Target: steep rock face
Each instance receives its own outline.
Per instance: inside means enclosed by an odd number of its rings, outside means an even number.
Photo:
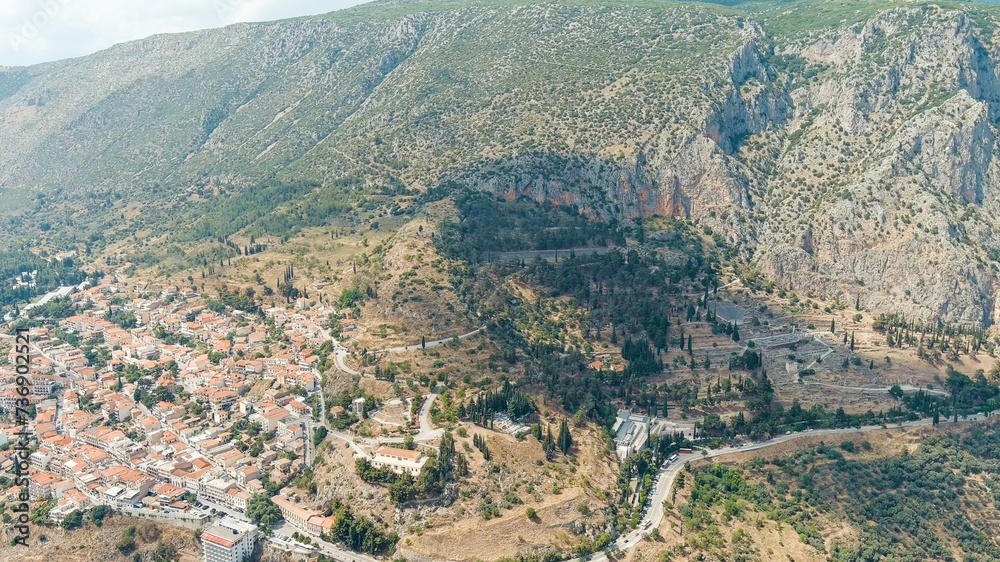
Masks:
[[[985,85],[995,82],[993,58],[977,38],[965,13],[922,8],[885,12],[855,31],[840,32],[813,44],[798,47],[799,56],[825,65],[821,82],[792,93],[801,109],[766,200],[763,232],[755,258],[762,271],[794,288],[809,289],[850,302],[857,298],[871,311],[895,310],[916,317],[990,324],[996,321],[996,266],[990,255],[997,242],[994,233],[998,170],[994,155],[999,147],[993,119],[995,93]]]
[[[186,193],[217,190],[233,194],[268,181],[395,193],[457,183],[508,198],[524,197],[578,207],[595,221],[672,214],[712,227],[776,284],[925,319],[990,323],[999,320],[997,219],[1000,215],[1000,169],[997,162],[1000,95],[991,12],[918,3],[886,6],[860,1],[841,18],[803,28],[802,6],[756,3],[745,11],[702,4],[477,3],[442,0],[434,2],[381,2],[328,16],[153,38],[121,45],[90,57],[0,72],[0,187],[47,195],[29,211],[33,222],[43,215],[56,232],[72,222],[82,238],[115,224],[121,233],[133,230],[120,206],[137,199],[167,214],[184,209]]]
[[[712,97],[696,107],[683,126],[660,131],[626,157],[610,160],[592,157],[581,157],[571,162],[560,162],[555,174],[538,171],[552,161],[538,155],[518,159],[515,166],[508,168],[491,167],[467,180],[473,186],[504,198],[524,197],[580,206],[586,214],[596,217],[635,217],[656,214],[680,216],[714,225],[734,238],[739,235],[738,225],[715,217],[729,210],[751,209],[754,205],[750,189],[755,173],[736,157],[744,139],[782,126],[792,115],[793,101],[766,63],[760,43],[766,39],[757,24],[740,22],[738,42],[725,59],[712,86]]]

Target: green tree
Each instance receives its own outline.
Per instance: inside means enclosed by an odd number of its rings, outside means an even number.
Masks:
[[[151,562],[173,562],[179,559],[179,556],[176,548],[171,544],[162,542],[158,542],[150,558]]]
[[[88,517],[92,523],[99,527],[102,526],[104,520],[111,512],[109,507],[102,505],[93,507],[89,512]]]
[[[313,438],[314,446],[318,447],[326,437],[329,431],[324,426],[320,426],[315,428],[313,434]]]
[[[563,454],[567,454],[572,446],[572,440],[568,422],[564,419],[560,425],[559,433],[557,441],[557,444],[560,450]]]
[[[83,525],[83,513],[77,510],[71,513],[61,522],[61,526],[63,529],[70,530],[77,529]]]
[[[281,520],[281,512],[277,505],[273,503],[268,495],[264,493],[260,493],[251,497],[247,507],[246,514],[249,519],[257,524],[263,534],[270,535],[271,531],[271,527]]]
[[[124,530],[120,539],[116,545],[116,549],[123,554],[127,554],[131,552],[135,549],[135,544],[136,526],[129,526]]]

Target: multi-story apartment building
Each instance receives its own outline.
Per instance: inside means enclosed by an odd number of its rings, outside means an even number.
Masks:
[[[253,525],[228,518],[224,518],[217,524],[205,530],[201,535],[204,562],[241,562],[252,558],[257,539],[257,528]]]

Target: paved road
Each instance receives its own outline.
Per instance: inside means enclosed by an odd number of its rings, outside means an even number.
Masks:
[[[349,352],[342,344],[327,331],[326,335],[333,343],[333,353],[337,368],[346,373],[356,376],[364,376],[362,373],[351,368],[346,365],[345,360]],[[403,353],[428,349],[444,345],[454,340],[455,336],[433,341],[429,341],[424,344],[418,344],[407,346],[387,348],[380,351],[387,353]],[[486,328],[482,326],[473,331],[457,336],[457,339],[462,340],[469,338],[478,334]]]
[[[314,552],[325,554],[340,562],[380,562],[375,558],[371,556],[346,550],[336,545],[321,540],[317,535],[303,531],[286,522],[282,522],[272,529],[273,535],[268,541],[273,545],[283,550],[295,552],[299,554]],[[317,549],[311,550],[290,539],[295,532],[311,538]]]
[[[817,430],[779,436],[769,440],[755,443],[741,447],[730,447],[709,451],[704,455],[699,452],[679,456],[677,461],[668,465],[660,471],[658,480],[655,485],[647,515],[640,522],[636,529],[618,538],[613,544],[621,552],[636,547],[650,530],[659,527],[664,517],[663,501],[670,495],[676,477],[687,463],[697,460],[711,458],[729,454],[760,450],[799,438],[816,436],[831,435],[859,434],[893,429],[931,425],[933,419],[927,418],[911,422],[907,422],[884,429],[880,426],[865,426],[861,428],[852,428]],[[578,561],[589,560],[595,562],[608,562],[608,557],[603,551],[584,558],[574,559]],[[960,424],[985,419],[982,414],[958,420]],[[942,421],[941,425],[949,425],[955,423]]]
[[[361,372],[355,370],[348,367],[344,361],[348,354],[348,350],[340,345],[336,340],[333,340],[335,344],[333,352],[337,368],[346,373],[355,376],[364,376]]]
[[[272,528],[273,536],[268,539],[269,543],[279,549],[300,554],[307,554],[311,552],[320,552],[329,556],[340,562],[379,562],[376,558],[344,549],[336,545],[321,540],[320,537],[297,528],[286,521],[282,521]],[[201,497],[198,498],[200,502],[216,509],[219,513],[217,517],[224,515],[245,523],[252,524],[244,514]],[[316,546],[316,550],[312,550],[292,540],[292,535],[296,532],[310,537]]]
[[[430,393],[424,402],[419,415],[420,427],[420,432],[414,436],[414,440],[420,442],[440,439],[443,434],[443,429],[432,429],[430,421],[430,411],[437,394]],[[369,376],[349,368],[344,361],[349,351],[335,338],[327,330],[326,334],[333,343],[333,353],[337,368],[346,373],[356,376]],[[326,416],[326,403],[321,383],[320,390],[321,406],[323,411],[322,422],[327,429],[329,435],[347,442],[358,453],[367,456],[365,452],[354,442],[354,437],[346,433],[335,431],[329,427]],[[434,347],[451,341],[453,337],[433,342],[427,342],[427,348]],[[485,327],[480,328],[457,337],[461,339],[468,338],[482,331]],[[395,443],[402,442],[402,438],[380,439],[381,442]],[[411,348],[419,349],[423,347],[418,345],[405,348],[392,348],[398,350],[412,350]],[[393,352],[390,348],[384,351]]]
[[[483,259],[490,261],[495,260],[504,261],[541,258],[546,260],[560,258],[558,257],[567,258],[573,255],[579,256],[594,255],[604,255],[615,249],[606,245],[605,247],[586,247],[545,250],[529,250],[498,252],[484,252]]]
[[[419,434],[415,436],[415,440],[430,440],[438,438],[443,434],[443,430],[439,429],[435,430],[431,429],[430,414],[433,403],[438,396],[436,393],[430,393],[427,397],[422,406],[419,415],[420,430]]]
[[[400,347],[388,348],[382,351],[389,353],[401,353],[433,348],[446,344],[454,340],[454,336],[447,338],[426,342],[426,344],[419,344]],[[473,336],[485,329],[485,325],[468,333],[457,336],[458,340],[463,340]]]
[[[361,373],[348,367],[345,363],[344,360],[350,352],[335,338],[329,330],[323,330],[326,337],[330,339],[333,345],[332,353],[334,357],[337,368],[346,373],[356,376],[361,376]]]
[[[429,393],[422,406],[419,415],[420,432],[414,436],[414,441],[418,442],[433,441],[441,438],[443,434],[444,430],[440,428],[436,429],[431,429],[430,413],[434,400],[439,396],[434,393]],[[383,438],[378,441],[385,443],[402,443],[404,438]]]
[[[327,417],[327,407],[322,382],[318,385],[321,404],[321,408],[320,419],[322,424],[327,430],[327,435],[345,442],[357,453],[362,455],[367,456],[365,452],[358,444],[354,442],[355,437],[347,433],[336,430],[330,427]],[[313,374],[322,381],[321,376],[315,369]]]

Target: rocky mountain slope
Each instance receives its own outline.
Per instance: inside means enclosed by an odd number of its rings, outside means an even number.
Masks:
[[[998,101],[994,10],[989,5],[894,1],[826,0],[717,4],[602,0],[470,2],[417,0],[379,2],[323,16],[144,39],[86,57],[0,72],[0,185],[4,191],[7,229],[31,235],[41,219],[56,232],[70,223],[82,232],[191,226],[168,221],[191,200],[241,196],[268,182],[306,187],[259,201],[241,214],[259,218],[279,211],[306,216],[325,191],[402,193],[463,184],[507,198],[526,197],[576,206],[597,221],[659,215],[686,216],[726,236],[755,271],[778,285],[860,304],[869,311],[899,311],[918,318],[991,324],[1000,319],[997,218],[1000,207],[1000,164],[996,161]],[[198,236],[219,238],[230,233],[196,220]],[[140,200],[146,214],[123,213]]]

